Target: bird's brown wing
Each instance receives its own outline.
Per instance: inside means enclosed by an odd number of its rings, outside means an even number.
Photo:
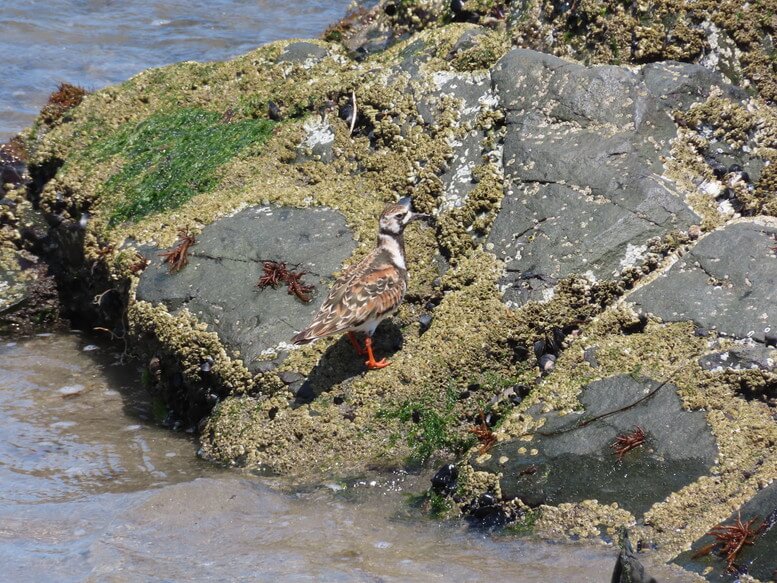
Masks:
[[[295,336],[292,340],[295,344],[305,344],[316,339],[354,328],[371,319],[377,318],[394,310],[403,299],[407,283],[403,275],[392,263],[385,261],[382,253],[373,253],[338,279],[333,286],[327,298],[308,327]]]

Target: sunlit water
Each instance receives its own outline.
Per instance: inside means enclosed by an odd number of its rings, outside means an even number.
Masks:
[[[182,0],[0,0],[0,52],[2,56],[3,72],[0,87],[0,143],[31,123],[50,93],[63,81],[94,89],[122,81],[147,68],[184,60],[219,60],[243,53],[265,43],[279,39],[318,37],[327,26],[344,15],[350,0],[212,0],[205,2]]]

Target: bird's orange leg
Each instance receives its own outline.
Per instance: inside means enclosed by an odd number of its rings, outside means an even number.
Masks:
[[[382,360],[378,361],[375,360],[372,348],[372,339],[368,336],[365,340],[366,350],[368,356],[368,360],[365,363],[370,370],[379,369],[387,367],[391,363],[384,358]]]
[[[348,338],[356,352],[358,356],[363,356],[367,354],[367,350],[361,347],[356,336],[352,331],[347,333]]]

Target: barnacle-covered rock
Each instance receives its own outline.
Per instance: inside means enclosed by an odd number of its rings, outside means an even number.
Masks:
[[[281,352],[288,351],[290,334],[306,325],[325,295],[332,275],[351,254],[355,245],[341,214],[325,208],[300,209],[265,206],[245,208],[233,216],[225,217],[205,227],[188,253],[189,259],[185,269],[172,274],[158,252],[148,254],[151,258],[150,265],[142,272],[135,296],[137,300],[164,305],[171,313],[184,308],[218,334],[223,343],[236,352],[251,371],[258,372],[264,362],[275,360]],[[307,303],[291,293],[284,281],[262,287],[257,285],[264,272],[264,263],[273,261],[286,263],[289,270],[304,271],[303,281],[314,288]]]
[[[110,332],[143,360],[148,387],[201,438],[201,456],[221,463],[316,479],[414,463],[446,463],[434,482],[435,506],[490,521],[516,520],[546,537],[611,537],[625,525],[661,559],[671,559],[777,477],[774,372],[774,228],[777,137],[765,40],[773,27],[751,4],[740,11],[752,29],[736,32],[731,2],[663,2],[653,7],[592,1],[516,3],[483,0],[380,3],[329,30],[326,41],[281,41],[220,63],[183,63],[143,72],[121,85],[84,95],[56,120],[46,113],[23,136],[32,178],[24,205],[26,231],[8,229],[14,252],[31,245],[43,251],[78,325]],[[385,203],[407,195],[438,220],[432,228],[415,223],[405,233],[410,282],[405,304],[377,331],[376,348],[393,366],[369,372],[345,339],[334,337],[299,348],[286,343],[316,309],[337,271],[360,260],[374,245],[377,217]],[[265,261],[283,262],[316,289],[294,294],[265,271]],[[193,242],[173,273],[159,254],[173,249],[182,233]],[[576,430],[565,425],[589,416],[603,416]],[[723,354],[737,355],[742,366],[724,366]]]
[[[747,527],[735,533],[741,537],[731,539],[735,547],[747,531],[751,533],[747,544],[742,544],[740,550],[732,556],[733,573],[747,574],[757,580],[766,581],[773,580],[777,567],[777,483],[772,483],[759,492],[720,523],[725,527],[734,528],[740,525]],[[728,559],[728,550],[722,550],[727,541],[706,534],[693,543],[690,550],[681,554],[674,561],[687,569],[704,575],[708,581],[715,581],[730,574]]]
[[[488,451],[489,456],[473,455],[472,465],[477,470],[500,474],[501,493],[504,499],[518,498],[528,506],[550,505],[594,499],[604,504],[615,503],[638,518],[652,506],[708,472],[715,462],[717,452],[714,439],[702,413],[684,411],[673,385],[629,376],[614,376],[592,383],[583,388],[580,399],[584,409],[564,415],[550,413],[538,416],[533,422],[540,428],[532,434],[499,443]],[[628,440],[639,433],[641,438]],[[621,410],[632,403],[639,404]]]
[[[717,331],[720,335],[742,339],[747,338],[763,344],[767,335],[777,327],[777,257],[773,249],[777,244],[777,221],[764,220],[760,221],[734,223],[707,235],[660,277],[631,295],[629,299],[639,309],[657,316],[666,321],[692,321],[706,329]]]

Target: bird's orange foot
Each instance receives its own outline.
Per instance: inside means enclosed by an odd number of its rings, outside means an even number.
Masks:
[[[368,336],[365,340],[366,351],[368,356],[368,360],[365,363],[370,370],[380,369],[386,367],[391,363],[384,358],[379,361],[375,360],[373,352],[372,339]]]
[[[365,363],[370,370],[375,370],[384,368],[392,364],[384,358],[379,361],[369,360],[365,361]]]

